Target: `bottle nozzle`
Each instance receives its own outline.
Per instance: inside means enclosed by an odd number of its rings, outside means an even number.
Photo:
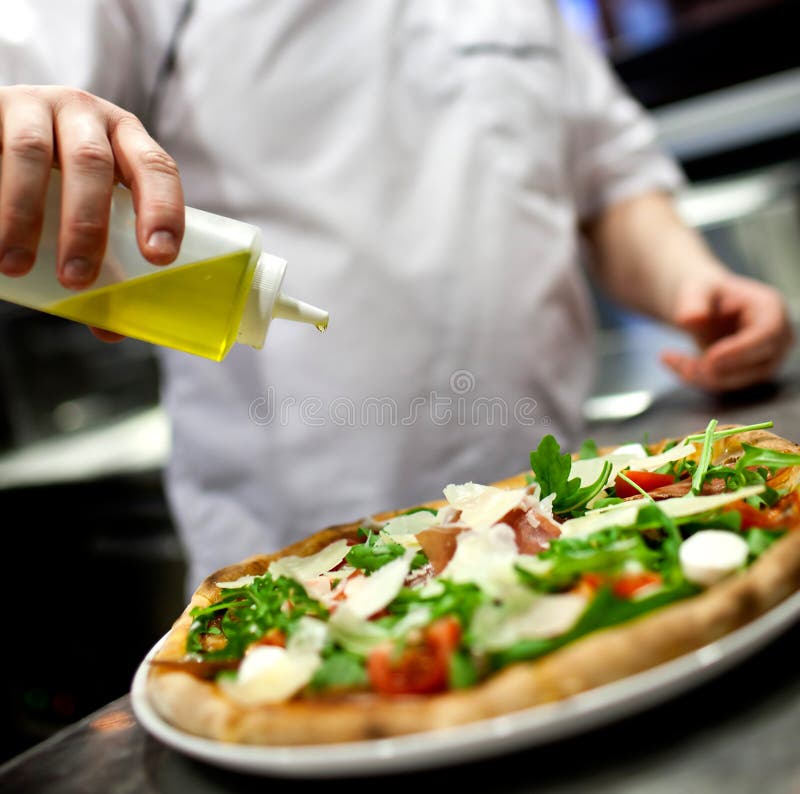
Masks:
[[[316,326],[318,330],[323,331],[328,327],[329,313],[317,307],[284,294],[280,292],[276,298],[273,310],[273,317],[308,323]]]
[[[270,255],[262,253],[257,263],[251,286],[241,318],[237,341],[259,349],[263,346],[269,324],[272,318],[277,317],[312,324],[322,331],[326,329],[328,324],[328,312],[284,294],[280,291],[286,268],[286,260]]]

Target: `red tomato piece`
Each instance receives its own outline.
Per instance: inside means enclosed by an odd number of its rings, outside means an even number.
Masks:
[[[588,572],[581,574],[579,585],[582,592],[584,589],[588,590],[588,594],[592,594],[601,588],[607,582],[607,576],[594,572]]]
[[[392,644],[382,644],[372,649],[367,659],[367,673],[373,689],[385,695],[424,694],[442,691],[448,687],[448,668],[450,656],[460,643],[461,633],[460,625],[455,618],[446,617],[432,623],[424,632],[420,642],[407,644],[398,654]]]
[[[640,573],[623,575],[615,581],[612,588],[613,592],[617,597],[629,599],[637,595],[643,589],[658,584],[662,583],[662,577],[658,572],[645,571]]]
[[[753,528],[758,528],[766,530],[795,529],[800,528],[800,494],[794,491],[779,499],[772,508],[758,509],[741,500],[732,503],[723,508],[724,511],[734,511],[739,513],[741,517],[740,531],[744,531]]]
[[[645,471],[626,471],[621,473],[644,491],[648,492],[660,487],[671,484],[675,482],[675,477],[669,474]],[[619,475],[615,478],[615,489],[616,495],[620,498],[625,498],[638,495],[639,491]]]
[[[425,634],[428,642],[436,647],[439,653],[443,654],[448,658],[458,647],[461,641],[461,627],[459,622],[454,616],[445,616],[435,621],[427,627]]]
[[[589,597],[593,596],[600,588],[607,584],[611,585],[612,592],[619,598],[633,598],[642,588],[662,583],[662,576],[656,572],[644,571],[639,573],[625,573],[617,575],[606,574],[595,572],[586,572],[581,575],[580,581],[574,591]]]

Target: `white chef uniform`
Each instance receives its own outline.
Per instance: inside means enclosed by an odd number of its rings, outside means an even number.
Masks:
[[[447,482],[490,481],[526,468],[529,452],[547,432],[572,445],[581,433],[581,407],[593,380],[595,318],[580,258],[577,224],[610,203],[653,188],[674,189],[682,180],[678,167],[657,148],[654,125],[620,86],[598,53],[563,28],[555,2],[487,0],[106,0],[12,0],[15,10],[0,28],[0,77],[5,82],[73,84],[137,112],[180,167],[188,204],[259,225],[267,251],[288,259],[287,292],[331,311],[330,329],[322,336],[309,326],[276,320],[261,351],[237,345],[222,364],[163,350],[163,396],[173,433],[166,491],[190,559],[189,590],[214,569],[255,552],[272,550],[323,526],[441,496]]]

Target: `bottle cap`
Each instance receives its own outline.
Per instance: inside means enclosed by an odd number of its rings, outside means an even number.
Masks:
[[[281,288],[285,274],[287,262],[282,258],[262,253],[257,263],[250,291],[247,297],[238,333],[237,342],[259,349],[263,347],[271,320],[276,317],[312,324],[320,330],[327,328],[329,315],[326,311],[282,293]]]

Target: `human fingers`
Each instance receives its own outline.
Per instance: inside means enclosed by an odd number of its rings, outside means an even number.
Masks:
[[[769,335],[759,339],[752,336],[743,334],[725,338],[714,344],[703,352],[702,357],[708,368],[720,374],[733,371],[740,370],[745,367],[756,366],[771,360],[778,362],[784,357],[791,347],[793,336],[789,330],[785,334]]]
[[[0,183],[0,270],[7,275],[18,276],[27,273],[34,263],[43,223],[45,196],[53,159],[52,113],[41,96],[30,88],[0,88],[0,127],[2,131],[1,145],[3,155],[2,176]]]
[[[184,198],[178,168],[174,160],[154,141],[136,117],[129,114],[122,114],[111,127],[111,140],[118,167],[124,180],[131,188],[137,220],[136,224],[137,240],[144,257],[155,264],[167,264],[173,261],[177,255],[184,232],[185,214]]]
[[[730,332],[734,326],[736,316],[721,307],[716,284],[712,282],[685,282],[680,289],[677,307],[672,318],[673,325],[690,334],[698,345],[703,348],[711,344],[716,339]]]
[[[718,392],[729,392],[768,382],[775,376],[778,366],[778,362],[771,360],[758,365],[742,368],[738,371],[732,371],[724,373],[715,373],[707,372],[700,368],[700,374],[696,380],[696,384],[709,391]]]
[[[98,275],[107,242],[111,200],[114,182],[115,162],[108,136],[104,110],[93,96],[76,91],[69,93],[55,104],[54,128],[60,166],[62,173],[61,214],[58,239],[57,272],[59,279],[64,286],[74,289],[81,289],[91,284]]]
[[[708,362],[704,361],[703,356],[693,356],[672,351],[667,351],[661,354],[661,361],[672,370],[684,383],[712,392],[721,392],[732,391],[765,382],[772,378],[777,371],[780,360],[773,357],[728,371],[719,372],[708,366]]]
[[[660,356],[661,361],[679,377],[680,379],[689,384],[696,385],[698,364],[697,356],[694,356],[676,351],[667,350],[662,352]]]
[[[794,338],[786,307],[778,291],[757,282],[750,285],[748,295],[723,295],[723,301],[731,302],[731,313],[735,311],[735,324],[706,348],[704,355],[709,367],[718,372],[730,371],[765,362],[771,359],[779,361],[791,347]],[[742,304],[737,307],[732,302],[739,298]]]

